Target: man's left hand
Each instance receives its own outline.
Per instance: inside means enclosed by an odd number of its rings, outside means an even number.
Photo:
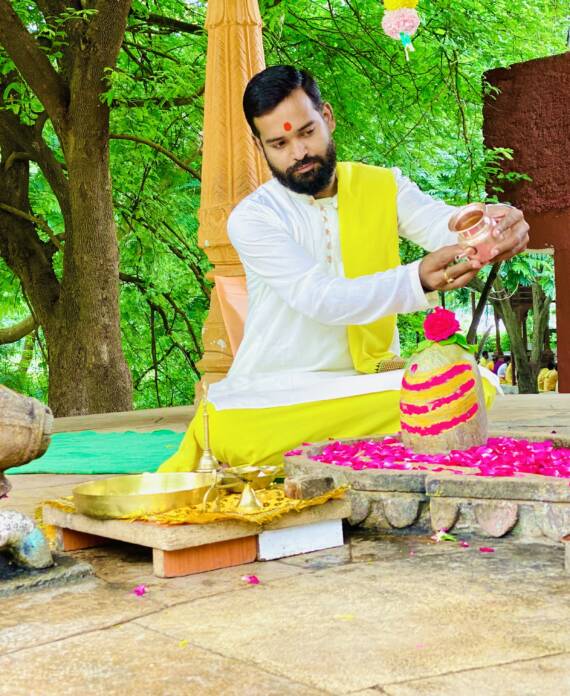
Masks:
[[[525,219],[521,210],[513,207],[501,204],[491,204],[487,206],[487,213],[491,217],[499,221],[492,235],[496,241],[496,245],[493,251],[492,263],[497,263],[501,261],[509,259],[526,249],[529,241],[529,226]]]

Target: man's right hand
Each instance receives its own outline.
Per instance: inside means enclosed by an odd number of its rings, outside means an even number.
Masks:
[[[476,275],[483,265],[477,260],[471,259],[470,255],[476,254],[475,249],[467,249],[459,245],[450,245],[430,253],[423,258],[419,266],[419,275],[423,289],[427,292],[436,290],[447,291],[463,287],[468,284]],[[464,260],[455,263],[455,259],[459,256],[463,256]]]

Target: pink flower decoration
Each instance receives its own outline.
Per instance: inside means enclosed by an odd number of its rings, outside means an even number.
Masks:
[[[427,339],[435,341],[441,341],[447,339],[460,330],[460,325],[456,318],[454,313],[440,307],[436,307],[434,311],[428,314],[424,322],[424,332]]]
[[[529,474],[554,477],[558,479],[570,479],[570,448],[557,448],[551,441],[537,442],[507,437],[489,438],[485,445],[470,448],[463,451],[453,451],[445,454],[419,455],[403,445],[398,438],[390,436],[379,440],[363,440],[347,442],[331,441],[322,450],[320,454],[311,456],[312,460],[339,467],[345,467],[360,470],[376,469],[385,470],[407,470],[440,472],[445,471],[460,475],[495,477],[523,477]]]
[[[495,549],[491,547],[480,547],[479,550],[482,553],[494,553],[495,551]]]
[[[286,451],[284,456],[297,456],[303,453],[301,449],[294,449],[287,452]]]
[[[132,593],[140,597],[145,595],[147,591],[147,588],[145,584],[140,584],[133,588]]]
[[[387,35],[394,39],[399,40],[401,32],[412,37],[417,30],[420,23],[419,15],[415,9],[403,8],[397,10],[385,11],[382,21],[382,28]]]
[[[253,585],[257,585],[261,583],[260,582],[259,578],[255,575],[243,575],[241,579],[249,584]]]

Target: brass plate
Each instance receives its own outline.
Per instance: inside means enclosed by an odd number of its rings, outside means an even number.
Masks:
[[[214,479],[212,473],[180,472],[166,472],[164,473],[145,473],[138,475],[119,476],[99,481],[93,481],[81,484],[73,489],[73,498],[77,511],[88,516],[105,519],[141,515],[157,514],[181,507],[195,505],[202,502],[204,496]]]

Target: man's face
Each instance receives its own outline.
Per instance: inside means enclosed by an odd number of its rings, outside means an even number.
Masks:
[[[275,177],[285,186],[298,193],[316,195],[328,186],[334,176],[336,165],[336,153],[332,134],[336,125],[330,105],[325,104],[321,112],[315,108],[309,96],[300,88],[295,90],[271,112],[255,119],[255,124],[260,134],[256,141],[264,153],[267,162]]]

